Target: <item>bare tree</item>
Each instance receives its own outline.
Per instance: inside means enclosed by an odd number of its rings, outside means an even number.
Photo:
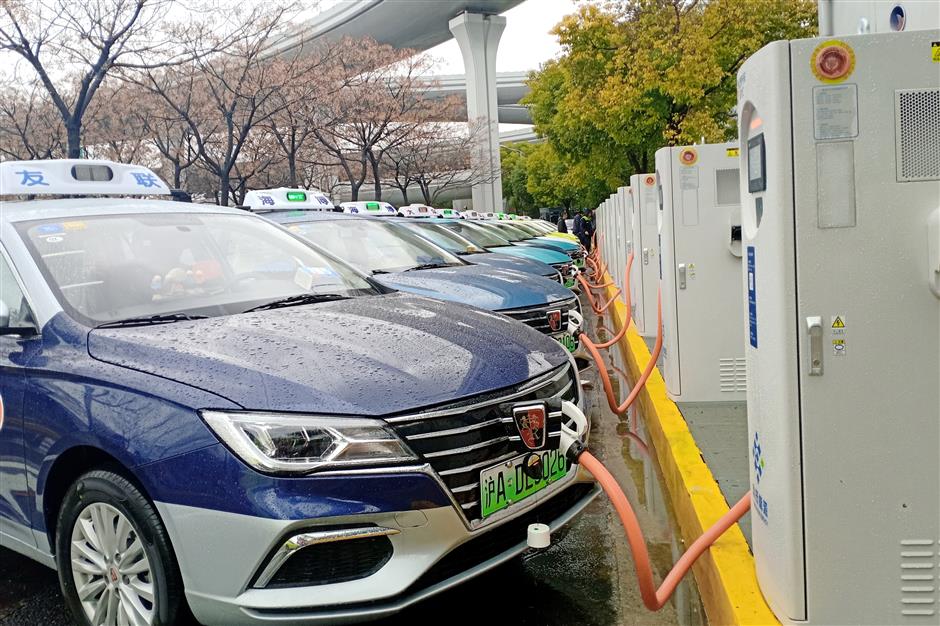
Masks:
[[[81,157],[83,123],[86,114],[106,78],[115,72],[130,69],[150,69],[177,64],[191,58],[194,50],[206,55],[212,49],[201,46],[209,29],[205,21],[190,19],[184,27],[170,20],[170,10],[175,0],[7,0],[0,4],[0,50],[16,54],[30,66],[60,116],[66,132],[68,158]],[[183,42],[200,42],[199,46],[181,46]]]
[[[46,159],[62,156],[65,151],[65,132],[58,113],[47,98],[41,85],[30,84],[23,88],[7,87],[0,92],[0,155],[13,159]]]
[[[386,152],[387,169],[394,174],[388,183],[401,191],[407,204],[407,187],[417,186],[426,204],[434,205],[442,195],[457,188],[492,182],[498,173],[490,171],[486,166],[487,161],[475,158],[480,135],[486,131],[484,122],[471,122],[466,125],[451,123],[427,123],[416,129],[395,149]]]
[[[350,187],[352,198],[356,200],[363,184],[371,177],[377,198],[381,197],[381,170],[383,152],[398,144],[413,128],[427,119],[432,101],[423,95],[430,88],[426,76],[433,63],[427,55],[416,55],[414,51],[394,49],[368,40],[345,40],[340,62],[333,72],[333,81],[342,86],[333,98],[324,99],[321,106],[316,109],[316,117],[308,124],[326,159],[318,164],[325,166],[335,165],[341,170]]]
[[[192,62],[177,67],[145,71],[137,81],[167,104],[188,127],[199,156],[199,165],[219,180],[215,199],[225,206],[231,200],[239,201],[237,188],[246,185],[244,168],[237,170],[239,160],[254,131],[284,108],[294,103],[283,95],[284,86],[296,78],[297,68],[302,66],[297,57],[290,59],[270,58],[267,51],[277,32],[293,15],[294,7],[282,5],[273,9],[268,6],[255,7],[244,19],[254,25],[253,29],[234,45],[210,57],[199,56]],[[237,181],[233,190],[233,173]]]

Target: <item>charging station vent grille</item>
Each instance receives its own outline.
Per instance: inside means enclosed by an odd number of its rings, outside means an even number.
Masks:
[[[896,132],[897,178],[898,182],[933,180],[940,180],[940,89],[927,89],[925,90],[901,90],[896,92]]]
[[[938,608],[936,578],[936,571],[934,563],[935,547],[937,548],[936,556],[940,556],[940,542],[926,539],[909,539],[901,540],[900,566],[901,576],[901,614],[906,623],[910,620],[921,625],[925,617],[936,616]]]
[[[747,388],[746,371],[746,360],[743,358],[719,358],[719,388],[722,393],[744,392]]]

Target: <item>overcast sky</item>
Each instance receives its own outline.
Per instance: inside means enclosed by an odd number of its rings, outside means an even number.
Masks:
[[[539,64],[557,55],[559,48],[555,39],[549,32],[561,19],[564,15],[574,12],[577,7],[577,0],[528,0],[503,14],[508,20],[500,42],[497,59],[497,71],[514,71],[538,69]],[[441,61],[440,74],[455,74],[465,72],[457,43],[452,39],[428,51],[430,55]],[[322,11],[330,8],[344,0],[321,0],[318,8]],[[431,3],[435,0],[424,0]]]
[[[556,56],[560,50],[555,37],[548,32],[565,16],[576,10],[576,0],[528,0],[503,14],[508,21],[500,42],[497,58],[497,71],[537,70],[539,64]],[[463,73],[464,69],[458,46],[455,40],[450,40],[430,50],[429,53],[442,60],[442,74]]]

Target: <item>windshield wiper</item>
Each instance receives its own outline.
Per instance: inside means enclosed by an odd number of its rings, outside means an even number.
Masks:
[[[377,269],[371,271],[371,275],[377,275],[387,274],[392,273],[386,270]]]
[[[322,302],[347,299],[350,297],[333,293],[322,293],[318,294],[306,293],[275,300],[248,309],[242,312],[244,313],[267,310],[295,306],[318,303]]]
[[[439,262],[437,263],[428,263],[422,264],[403,270],[405,272],[415,271],[420,270],[441,268],[445,267],[449,267],[454,264]]]
[[[164,324],[191,320],[208,319],[207,315],[198,315],[179,313],[172,313],[170,314],[160,314],[156,315],[135,317],[102,323],[94,328],[106,328],[125,327],[140,326]]]

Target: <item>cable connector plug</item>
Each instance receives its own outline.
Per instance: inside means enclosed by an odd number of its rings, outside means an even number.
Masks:
[[[582,328],[584,320],[580,312],[572,308],[568,313],[568,323],[567,330],[576,340],[582,332]]]
[[[577,405],[570,401],[566,400],[561,402],[562,414],[562,423],[559,449],[571,462],[576,463],[577,459],[586,448],[584,440],[588,429],[588,422],[587,418]]]

